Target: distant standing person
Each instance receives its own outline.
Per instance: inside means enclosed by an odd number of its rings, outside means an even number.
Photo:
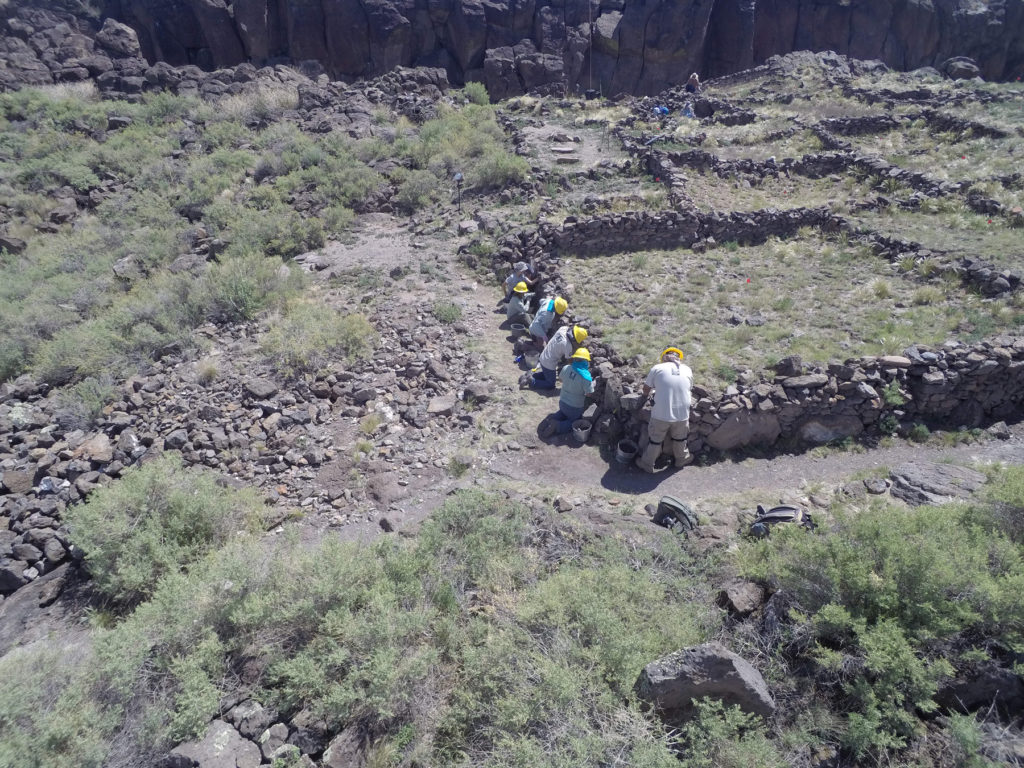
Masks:
[[[655,396],[648,431],[648,442],[635,464],[648,473],[655,472],[654,463],[662,453],[665,436],[671,437],[675,467],[682,467],[692,462],[692,457],[687,446],[687,437],[689,429],[689,414],[691,402],[692,370],[682,362],[684,352],[674,347],[669,347],[661,354],[661,362],[651,369],[645,381],[642,394],[645,400],[653,390]]]
[[[571,431],[573,423],[582,417],[585,407],[586,396],[593,393],[595,387],[589,365],[591,358],[589,351],[584,348],[579,348],[573,354],[569,364],[562,369],[560,377],[562,383],[559,401],[559,411],[543,421],[539,432],[541,437],[548,437],[555,433],[564,434]]]
[[[700,94],[702,91],[702,86],[698,74],[694,72],[690,76],[685,86],[685,92],[693,94]]]

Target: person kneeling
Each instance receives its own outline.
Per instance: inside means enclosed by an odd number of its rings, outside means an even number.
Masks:
[[[574,353],[588,336],[588,330],[578,325],[560,327],[545,346],[538,360],[538,370],[525,376],[520,382],[520,386],[527,386],[537,389],[554,389],[556,385],[556,376],[559,363],[564,359],[570,359]]]
[[[591,358],[588,349],[580,348],[573,354],[569,364],[563,368],[560,377],[562,383],[559,402],[559,411],[546,419],[541,426],[540,433],[543,438],[554,434],[565,434],[572,430],[573,423],[582,417],[585,407],[586,395],[594,393],[594,381],[588,366]]]

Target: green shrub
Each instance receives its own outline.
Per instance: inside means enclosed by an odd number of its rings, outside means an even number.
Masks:
[[[498,147],[494,147],[488,150],[476,165],[471,178],[475,186],[485,189],[498,189],[522,182],[529,173],[529,164],[525,159]]]
[[[446,324],[453,324],[462,318],[462,311],[461,307],[453,302],[447,301],[439,301],[434,304],[432,312],[439,321]]]
[[[915,423],[908,432],[908,436],[911,441],[920,443],[928,440],[931,434],[929,429],[924,423]]]
[[[411,214],[429,205],[438,198],[438,180],[430,171],[419,170],[410,172],[399,186],[393,200],[402,212]]]
[[[348,230],[354,221],[355,215],[352,210],[342,205],[332,205],[324,209],[321,214],[321,218],[323,223],[324,231],[334,235],[338,235]]]
[[[897,381],[891,381],[882,391],[882,397],[884,402],[888,405],[894,407],[899,407],[906,404],[907,400]]]
[[[285,274],[281,272],[280,264],[276,259],[268,258],[252,251],[244,254],[225,258],[210,267],[203,275],[200,292],[209,317],[215,321],[236,322],[250,320],[269,306],[288,297],[301,283],[302,278],[298,270],[290,270]]]
[[[811,627],[818,644],[812,654],[823,670],[835,669],[841,654],[857,660],[841,686],[849,714],[844,743],[858,756],[903,747],[922,727],[915,713],[934,710],[932,697],[939,681],[953,672],[948,661],[937,654],[939,644],[960,636],[999,638],[999,642],[1020,643],[1024,629],[1018,617],[1024,615],[1024,558],[1019,548],[990,528],[987,512],[963,504],[895,511],[879,501],[862,510],[837,510],[835,526],[827,535],[810,535],[799,529],[777,528],[769,541],[747,542],[740,553],[741,568],[749,576],[769,581],[791,594]]]
[[[356,358],[365,356],[374,347],[376,332],[363,314],[341,315],[334,309],[316,301],[298,301],[288,305],[285,313],[274,320],[260,343],[261,349],[281,371],[293,375],[316,371],[324,367],[333,357]]]
[[[151,595],[161,577],[188,567],[209,552],[221,546],[240,530],[257,528],[262,522],[261,504],[255,494],[229,491],[218,486],[213,475],[184,469],[179,460],[168,455],[125,474],[117,483],[99,490],[84,504],[69,508],[65,514],[74,544],[84,552],[86,564],[98,591],[106,598],[120,604],[131,605]]]
[[[953,764],[957,768],[995,768],[999,764],[994,761],[987,759],[981,752],[983,737],[983,732],[979,723],[974,715],[959,714],[954,712],[949,717],[948,730],[951,740]]]
[[[121,710],[107,706],[90,683],[88,674],[93,663],[91,653],[80,646],[59,648],[56,644],[46,643],[41,646],[14,648],[0,658],[0,678],[5,682],[0,688],[0,765],[4,768],[59,768],[71,765],[87,768],[101,768],[105,763],[110,736],[120,721]]]
[[[754,715],[746,714],[736,706],[726,707],[720,700],[705,699],[695,701],[696,713],[693,719],[687,722],[680,731],[682,754],[679,764],[682,768],[782,768],[788,764],[772,743],[760,730],[761,726],[760,719]]]
[[[55,766],[69,753],[73,764],[97,765],[129,706],[132,724],[117,737],[121,749],[134,749],[140,765],[178,740],[200,734],[234,683],[231,670],[256,653],[265,671],[254,696],[288,714],[305,708],[336,730],[357,724],[375,735],[375,758],[435,765],[542,766],[613,764],[616,759],[641,768],[668,768],[676,763],[668,735],[653,715],[642,712],[631,690],[640,663],[707,637],[715,619],[705,595],[694,595],[685,557],[673,541],[639,550],[623,540],[595,541],[563,519],[532,518],[527,508],[498,496],[469,491],[449,498],[423,526],[419,539],[389,538],[368,546],[327,538],[313,548],[288,536],[270,543],[243,536],[222,536],[220,549],[191,550],[145,589],[150,597],[108,630],[92,630],[93,655],[80,663],[82,705],[74,710],[97,726],[76,749],[96,744],[97,758],[89,763],[51,740],[31,741],[39,765]],[[115,485],[84,505],[92,519],[83,527],[81,515],[71,522],[73,535],[106,527],[101,545],[84,544],[87,564],[99,578],[116,567],[148,559],[169,546],[140,517],[130,541],[121,536],[116,558],[103,542],[125,529],[121,508],[146,508],[176,492],[190,497],[189,509],[206,508],[210,492],[188,493],[195,477],[182,475],[150,494],[133,492],[114,505]],[[0,690],[0,722],[12,706],[31,708],[32,718],[13,721],[11,743],[25,745],[38,736],[39,699],[23,692],[36,683],[24,665],[15,665],[4,685],[18,695],[8,703]],[[238,498],[226,490],[215,506],[230,513]],[[183,531],[169,515],[162,516],[165,532]]]
[[[110,374],[103,374],[98,377],[89,377],[62,391],[58,397],[58,408],[55,417],[58,422],[70,429],[88,429],[93,426],[105,407],[115,399],[117,392]]]
[[[470,103],[481,105],[486,105],[490,103],[490,98],[486,86],[482,83],[473,81],[466,83],[463,89],[463,93]]]
[[[992,479],[985,487],[984,496],[988,504],[988,516],[993,525],[1018,544],[1024,543],[1024,466],[1006,466],[993,473]]]

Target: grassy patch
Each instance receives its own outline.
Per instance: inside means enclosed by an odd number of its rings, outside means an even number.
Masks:
[[[376,343],[376,331],[364,315],[358,313],[342,315],[332,308],[316,300],[300,300],[289,303],[282,312],[271,320],[269,328],[260,341],[261,349],[283,373],[290,375],[316,372],[333,360],[365,357]]]
[[[894,277],[890,264],[859,245],[823,239],[808,231],[795,240],[771,240],[760,246],[721,248],[698,256],[687,251],[642,253],[574,260],[564,268],[569,281],[589,288],[574,299],[574,307],[601,327],[614,347],[627,356],[638,354],[652,361],[668,342],[682,344],[698,382],[718,388],[733,382],[738,369],[762,370],[791,353],[819,362],[865,355],[897,354],[913,343],[938,344],[966,329],[976,337],[1018,330],[1023,319],[1014,297],[984,301],[940,283],[923,286],[915,279]],[[622,275],[635,274],[638,262],[643,265],[644,280],[623,283]]]
[[[167,456],[129,472],[114,486],[98,490],[87,503],[69,508],[65,516],[75,545],[86,553],[86,564],[97,588],[106,598],[123,605],[132,605],[150,596],[162,578],[180,571],[202,559],[205,554],[222,546],[239,530],[257,528],[262,520],[261,505],[255,494],[229,491],[218,486],[212,474],[184,469],[178,460]]]
[[[955,637],[996,638],[1012,643],[1022,640],[1019,618],[1024,610],[1019,590],[1024,571],[1020,548],[993,530],[995,508],[988,505],[951,505],[895,511],[876,501],[864,509],[835,509],[836,519],[828,532],[813,534],[794,529],[775,530],[770,540],[747,543],[738,556],[746,574],[771,581],[792,595],[798,607],[792,616],[810,632],[815,643],[801,655],[818,666],[818,679],[836,681],[837,705],[848,712],[843,741],[856,756],[877,755],[900,748],[920,733],[922,725],[916,713],[935,711],[933,696],[940,681],[952,675],[953,667],[942,649],[955,646]]]

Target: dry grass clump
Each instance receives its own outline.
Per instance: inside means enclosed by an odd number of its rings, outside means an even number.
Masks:
[[[98,100],[99,92],[93,80],[77,82],[69,82],[38,86],[36,90],[42,95],[55,102],[72,100],[71,101],[89,102]]]
[[[299,101],[297,89],[294,85],[258,83],[255,89],[225,96],[220,100],[217,111],[221,120],[247,122],[253,119],[266,118],[279,113],[297,108]]]

